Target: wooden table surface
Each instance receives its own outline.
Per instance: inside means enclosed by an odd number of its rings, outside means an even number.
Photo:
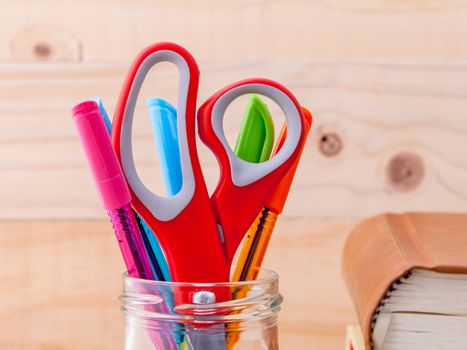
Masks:
[[[6,234],[0,235],[0,255],[7,264],[2,264],[2,278],[5,286],[1,290],[2,305],[0,309],[1,347],[7,349],[121,349],[124,332],[123,317],[117,297],[122,291],[121,273],[124,269],[110,225],[102,220],[44,220],[39,222],[15,221],[0,223],[0,230]],[[285,299],[280,316],[280,339],[283,349],[313,348],[320,349],[343,349],[345,324],[354,320],[349,300],[340,277],[339,251],[352,222],[345,220],[338,222],[322,220],[285,219],[279,224],[265,264],[280,273],[280,290]]]
[[[112,113],[127,67],[140,48],[154,41],[173,40],[185,45],[199,61],[201,71],[200,102],[225,84],[251,76],[272,77],[289,87],[303,104],[311,109],[315,122],[284,213],[275,232],[265,266],[280,272],[284,303],[280,318],[281,349],[343,349],[345,325],[356,320],[340,274],[340,254],[346,236],[359,219],[385,211],[467,211],[467,63],[467,1],[419,0],[392,1],[356,0],[279,1],[228,0],[224,1],[72,0],[16,1],[0,0],[0,171],[0,277],[3,282],[0,292],[0,349],[19,350],[121,349],[124,326],[117,297],[121,291],[122,262],[110,227],[98,201],[70,116],[70,109],[76,102],[98,94]],[[139,116],[135,129],[138,170],[154,189],[162,191],[143,99],[156,94],[174,100],[177,88],[177,71],[167,66],[150,73],[137,108]],[[217,164],[206,148],[199,146],[209,188],[214,188],[218,174]],[[235,139],[243,106],[234,103],[224,125],[229,140]],[[272,114],[279,120],[280,110],[271,105]]]

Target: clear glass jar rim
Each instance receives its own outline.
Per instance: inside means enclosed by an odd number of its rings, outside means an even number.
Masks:
[[[279,277],[278,273],[272,270],[266,268],[262,268],[258,279],[254,280],[247,281],[227,282],[203,283],[195,282],[184,282],[162,281],[141,279],[129,276],[126,271],[123,275],[124,280],[133,281],[139,285],[156,286],[186,287],[198,287],[202,288],[217,287],[235,287],[256,286],[270,283],[278,279]],[[235,267],[233,265],[233,270]]]
[[[131,277],[124,273],[124,294],[119,297],[123,303],[122,309],[127,315],[127,320],[133,320],[130,322],[166,322],[208,324],[215,322],[225,323],[232,322],[249,322],[255,320],[274,320],[280,309],[282,298],[278,291],[279,274],[274,271],[267,269],[261,269],[258,280],[237,282],[205,283],[171,282],[146,280]],[[194,301],[196,293],[216,294],[218,290],[222,295],[227,292],[232,296],[218,301],[202,302]],[[180,296],[179,302],[174,303],[175,293]],[[192,301],[185,300],[187,296]]]

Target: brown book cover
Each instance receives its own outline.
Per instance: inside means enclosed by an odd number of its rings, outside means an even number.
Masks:
[[[368,219],[357,225],[348,238],[344,248],[342,263],[343,275],[356,308],[365,343],[366,349],[372,349],[371,334],[372,319],[377,308],[391,286],[399,279],[413,269],[425,269],[439,272],[467,274],[467,214],[419,213],[408,213],[406,214],[385,214]]]

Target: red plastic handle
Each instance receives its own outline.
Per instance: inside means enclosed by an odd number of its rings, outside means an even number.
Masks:
[[[229,269],[225,262],[224,254],[215,219],[210,206],[209,197],[202,173],[196,149],[195,115],[199,75],[198,66],[189,52],[180,46],[172,43],[158,43],[143,50],[131,66],[122,89],[117,104],[113,124],[112,141],[131,191],[132,205],[156,235],[165,253],[173,281],[194,282],[221,282],[229,280]],[[179,104],[177,121],[179,130],[179,135],[182,139],[180,146],[183,163],[184,182],[180,193],[176,197],[164,198],[151,193],[142,183],[135,169],[132,154],[131,144],[128,140],[131,136],[131,125],[137,96],[146,75],[151,67],[161,61],[170,61],[176,64],[180,70],[180,87],[184,103]],[[169,210],[173,206],[173,213]]]
[[[221,224],[224,237],[227,262],[229,266],[244,235],[270,197],[271,193],[280,182],[298,157],[304,141],[305,119],[299,103],[289,90],[275,81],[258,78],[241,81],[226,87],[215,94],[200,107],[198,114],[198,128],[201,139],[214,153],[220,166],[220,179],[217,187],[211,198],[212,207],[216,214],[217,222]],[[288,124],[294,124],[296,132],[291,132],[278,155],[267,162],[257,164],[245,163],[235,156],[228,145],[218,119],[223,119],[218,114],[223,113],[231,101],[239,96],[248,93],[260,93],[276,101],[285,113]],[[251,176],[256,171],[256,167],[263,170],[258,172],[257,176]],[[296,138],[288,140],[290,136]],[[288,151],[288,156],[284,158]],[[281,156],[283,160],[279,162]]]

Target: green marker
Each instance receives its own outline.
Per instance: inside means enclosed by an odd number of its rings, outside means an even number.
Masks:
[[[234,152],[240,159],[253,163],[258,163],[263,162],[269,159],[272,149],[274,141],[274,124],[270,113],[266,104],[255,94],[251,94],[247,105],[241,125]]]

